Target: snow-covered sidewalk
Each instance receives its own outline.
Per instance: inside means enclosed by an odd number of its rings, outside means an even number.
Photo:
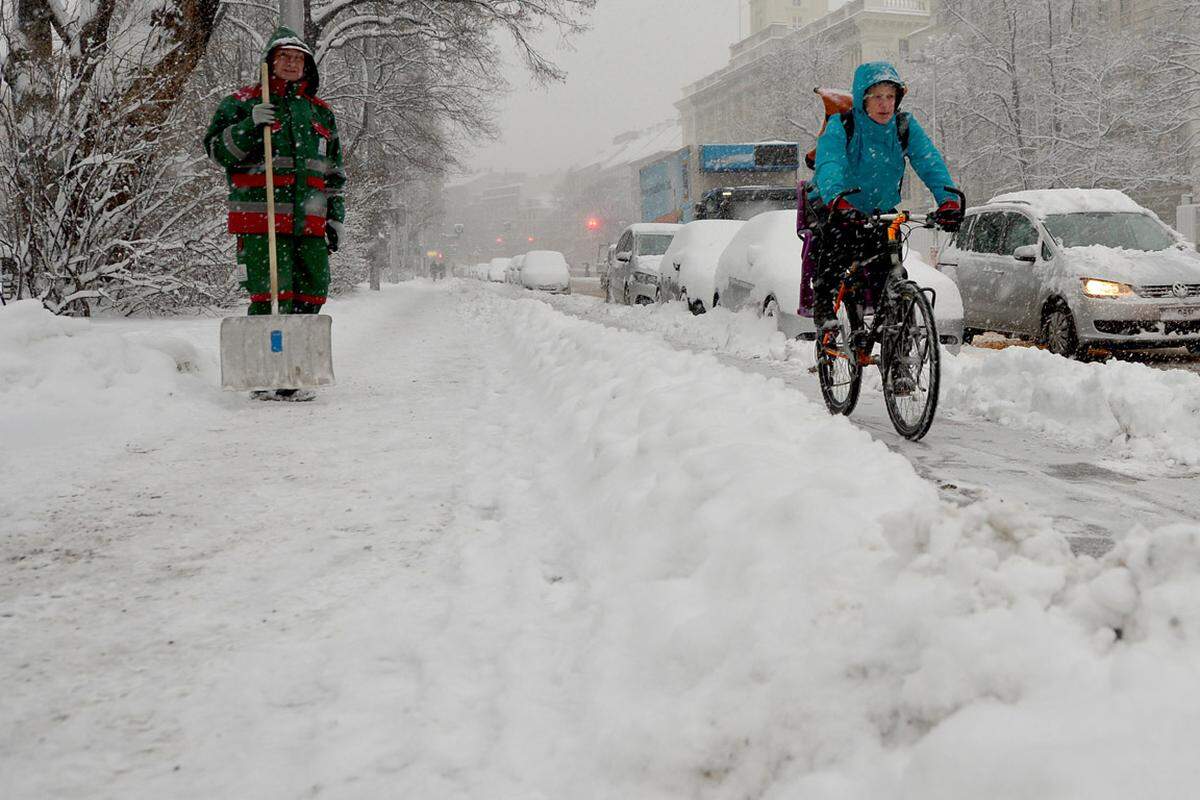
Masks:
[[[135,335],[126,326],[56,321],[28,309],[0,311],[0,432],[12,443],[0,461],[0,513],[0,720],[0,797],[837,798],[1189,797],[1199,790],[1200,525],[1131,534],[1102,562],[1076,557],[1048,519],[999,501],[949,506],[903,457],[784,385],[669,346],[659,334],[624,331],[563,315],[527,294],[453,281],[439,286],[405,285],[333,305],[338,384],[310,404],[256,404],[215,389],[215,320],[148,324]]]

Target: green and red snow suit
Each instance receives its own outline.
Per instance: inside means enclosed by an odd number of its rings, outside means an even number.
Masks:
[[[275,105],[276,120],[272,127],[273,172],[280,310],[284,313],[317,313],[326,300],[329,283],[329,252],[325,242],[327,221],[344,222],[343,188],[346,180],[334,114],[329,105],[316,96],[320,78],[311,49],[290,29],[280,26],[271,37],[263,57],[269,65],[276,49],[285,45],[304,50],[306,65],[302,80],[290,84],[272,76],[270,83],[270,102]],[[263,100],[260,82],[238,90],[220,103],[203,139],[208,156],[225,169],[228,185],[228,231],[238,236],[238,260],[246,269],[245,285],[251,296],[250,314],[270,313],[265,164],[262,130],[253,122],[252,109]]]

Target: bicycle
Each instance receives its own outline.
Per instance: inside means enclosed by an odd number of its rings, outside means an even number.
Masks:
[[[913,226],[935,228],[933,215],[913,215],[904,212],[868,215],[864,225],[887,234],[886,250],[864,262],[853,262],[842,275],[834,305],[839,326],[817,337],[815,371],[818,375],[823,398],[831,415],[851,415],[860,396],[863,368],[878,365],[882,378],[884,400],[893,426],[899,434],[914,442],[928,433],[935,415],[940,389],[940,347],[933,311],[937,292],[908,280],[903,264],[904,243]],[[877,273],[872,275],[872,264],[884,259],[889,269],[880,287]],[[960,196],[960,207],[966,209],[965,196],[953,188],[945,187]],[[854,193],[853,189],[840,195],[834,202]],[[874,356],[875,344],[880,344],[879,357]]]

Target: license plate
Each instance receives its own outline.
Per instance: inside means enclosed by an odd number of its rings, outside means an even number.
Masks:
[[[1183,320],[1190,320],[1200,318],[1200,306],[1178,306],[1174,307],[1165,308],[1161,310],[1161,319],[1168,321]]]

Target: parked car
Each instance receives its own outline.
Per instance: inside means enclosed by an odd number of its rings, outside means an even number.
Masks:
[[[988,330],[1038,341],[1055,353],[1068,357],[1085,358],[1090,348],[1131,349],[1186,346],[1192,353],[1200,353],[1200,253],[1150,212],[1119,191],[1098,189],[1061,189],[1002,194],[968,212],[961,229],[939,256],[939,265],[957,282],[963,298],[967,336]]]
[[[521,275],[521,271],[525,256],[525,254],[515,256],[511,259],[506,272],[505,282],[520,285],[522,282]]]
[[[714,276],[720,256],[732,239],[745,224],[742,220],[696,220],[683,226],[675,235],[661,262],[660,302],[680,300],[695,314],[705,313],[715,292]]]
[[[609,298],[608,290],[611,273],[615,261],[616,243],[612,243],[607,246],[604,261],[598,266],[600,281],[600,290],[603,292],[607,302],[611,302]]]
[[[512,259],[500,257],[498,258],[493,258],[490,263],[486,275],[486,279],[493,282],[504,282],[506,278],[506,273],[511,260]]]
[[[562,253],[555,251],[532,251],[525,256],[521,272],[521,278],[525,288],[563,294],[570,294],[570,277],[568,265]]]
[[[655,302],[659,288],[659,268],[662,257],[668,248],[674,235],[682,226],[677,224],[661,223],[637,223],[626,228],[617,242],[606,295],[606,302],[647,304]]]
[[[802,242],[796,235],[796,212],[783,210],[764,213],[745,223],[721,255],[714,278],[716,287],[712,303],[736,310],[749,307],[764,315],[776,317],[778,327],[786,336],[812,338],[815,334],[812,318],[799,310],[803,262]],[[953,351],[961,345],[963,325],[962,302],[954,282],[927,264],[910,250],[904,264],[910,278],[920,286],[934,289],[934,313],[941,344]]]

